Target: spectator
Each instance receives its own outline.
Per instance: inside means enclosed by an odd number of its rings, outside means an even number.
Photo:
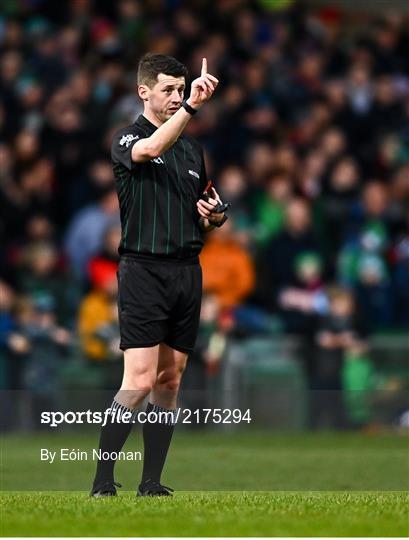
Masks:
[[[315,336],[316,352],[312,370],[311,385],[311,404],[310,417],[313,428],[323,427],[344,428],[346,424],[342,380],[342,368],[346,352],[352,351],[359,346],[363,347],[365,336],[354,317],[354,302],[352,294],[348,290],[337,288],[333,288],[328,291],[329,299],[329,312],[318,320]]]
[[[308,152],[304,159],[299,165],[299,169],[297,177],[297,186],[298,190],[303,197],[307,199],[312,200],[319,198],[322,192],[322,182],[327,162],[326,156],[324,154],[319,148],[314,148]]]
[[[369,329],[373,332],[381,330],[387,329],[392,325],[393,319],[393,308],[394,304],[393,291],[388,270],[381,257],[374,254],[364,254],[359,259],[357,271],[358,273],[358,280],[355,288],[357,303]]]
[[[116,274],[117,265],[108,265],[100,266],[96,265],[92,265],[91,282],[95,285],[82,301],[80,306],[78,328],[84,354],[89,360],[96,361],[106,361],[112,359],[119,358],[120,354],[119,345],[119,333],[117,311],[116,297],[118,288]]]
[[[27,246],[21,257],[21,266],[18,271],[17,278],[18,289],[33,302],[43,297],[48,298],[53,307],[52,310],[56,317],[58,324],[69,327],[73,327],[76,314],[80,291],[76,281],[71,275],[60,268],[58,259],[59,255],[55,245],[49,242],[39,242]]]
[[[293,188],[291,178],[284,172],[277,171],[268,178],[264,192],[260,193],[255,202],[254,219],[257,225],[254,231],[255,240],[261,245],[265,244],[279,233],[284,228],[286,207],[292,195]]]
[[[409,218],[408,216],[406,232],[401,233],[393,244],[390,254],[393,264],[392,274],[395,305],[394,313],[395,317],[394,321],[397,327],[407,328],[409,321]]]
[[[71,186],[67,197],[65,203],[67,207],[67,213],[70,218],[81,209],[93,203],[100,196],[101,192],[113,186],[114,180],[111,162],[103,154],[90,162],[88,169],[85,175],[78,176],[78,179],[74,180]]]
[[[294,198],[287,204],[285,227],[267,246],[260,258],[262,265],[259,281],[260,297],[264,296],[267,308],[272,311],[276,309],[279,293],[284,287],[294,285],[297,280],[295,270],[295,261],[298,255],[303,252],[312,251],[321,254],[318,240],[312,228],[310,208],[307,202],[300,198]]]
[[[21,333],[28,339],[29,348],[23,374],[23,386],[28,392],[31,414],[31,418],[24,420],[30,427],[41,428],[41,411],[46,410],[52,410],[58,408],[58,399],[60,392],[62,367],[69,354],[72,343],[72,337],[66,329],[57,325],[54,300],[51,296],[42,295],[35,297],[32,302],[27,298],[20,314]]]
[[[251,225],[250,206],[248,199],[249,191],[243,169],[237,165],[228,165],[220,171],[218,178],[218,191],[222,200],[231,202],[231,209],[229,209],[229,214],[233,219],[237,236],[243,239],[244,246],[249,244],[249,229]]]
[[[378,181],[373,181],[365,185],[362,194],[361,201],[356,205],[351,207],[351,212],[349,221],[349,225],[346,229],[345,241],[355,241],[364,227],[371,223],[377,223],[384,227],[387,235],[389,235],[392,225],[392,217],[389,212],[390,195],[387,187]]]
[[[40,213],[33,213],[28,219],[25,229],[21,235],[15,239],[15,241],[9,243],[9,248],[7,254],[7,261],[10,265],[19,266],[23,265],[26,254],[30,246],[37,244],[53,244],[55,239],[55,229],[53,224],[49,217]]]
[[[108,226],[119,222],[118,202],[116,193],[110,186],[101,190],[98,199],[98,203],[89,205],[75,215],[68,229],[65,243],[67,255],[71,265],[77,277],[82,280],[85,278],[87,265],[92,256],[96,254],[101,248],[104,236]]]
[[[321,202],[322,212],[322,226],[325,236],[328,255],[332,264],[335,264],[335,260],[344,239],[344,228],[351,207],[358,202],[360,183],[360,177],[357,162],[349,156],[346,156],[341,158],[336,162],[324,187],[324,191]]]
[[[253,261],[248,253],[235,239],[232,219],[229,219],[221,229],[209,235],[200,257],[203,273],[203,292],[214,294],[221,308],[232,308],[243,302],[253,290],[255,277]]]
[[[92,287],[98,287],[105,278],[106,272],[117,271],[119,261],[118,246],[120,241],[121,229],[117,224],[111,224],[105,232],[103,243],[101,250],[98,254],[89,261],[88,272]]]
[[[334,163],[346,150],[347,145],[345,135],[342,130],[336,127],[329,127],[322,136],[320,141],[319,146],[329,164]]]
[[[14,309],[16,304],[15,291],[5,282],[0,279],[0,383],[1,397],[0,418],[0,432],[11,429],[15,423],[18,412],[18,399],[15,390],[22,388],[22,374],[24,367],[27,353],[29,352],[29,343],[26,337],[22,333],[14,317]],[[11,389],[11,393],[6,391]]]
[[[5,179],[4,187],[0,195],[2,200],[1,202],[2,210],[7,220],[4,226],[4,233],[9,240],[13,241],[22,234],[28,221],[33,214],[41,213],[54,221],[55,215],[52,205],[53,199],[53,166],[51,161],[46,157],[36,158],[26,163],[23,159],[15,164],[14,175],[17,171],[17,182],[9,178]]]
[[[281,313],[285,323],[285,328],[287,332],[294,334],[305,334],[309,333],[317,315],[321,315],[327,312],[328,306],[328,301],[324,289],[324,284],[322,280],[322,262],[319,256],[313,252],[307,252],[299,254],[295,261],[296,285],[284,288],[280,291],[278,302]]]

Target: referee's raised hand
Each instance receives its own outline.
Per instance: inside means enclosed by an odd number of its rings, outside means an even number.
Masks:
[[[207,72],[207,59],[203,57],[201,71],[201,75],[192,82],[190,95],[187,101],[190,106],[198,110],[204,103],[210,99],[214,92],[219,82],[217,78]]]

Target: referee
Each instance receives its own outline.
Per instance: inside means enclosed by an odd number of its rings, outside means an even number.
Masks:
[[[216,212],[221,201],[214,188],[207,199],[200,199],[207,185],[203,152],[197,142],[182,133],[189,120],[211,97],[219,81],[207,71],[207,60],[203,59],[200,77],[192,81],[190,97],[183,101],[187,68],[173,57],[148,53],[140,60],[138,68],[138,93],[144,104],[144,112],[132,125],[118,131],[113,138],[112,159],[120,207],[122,233],[119,251],[121,257],[118,272],[118,305],[121,340],[120,347],[124,352],[124,373],[121,387],[113,401],[109,421],[102,427],[99,447],[102,453],[115,453],[121,450],[131,430],[134,411],[146,396],[150,396],[146,412],[165,413],[150,416],[160,420],[143,424],[144,458],[143,472],[137,495],[143,496],[170,496],[172,490],[159,482],[173,433],[178,390],[188,355],[193,350],[198,329],[202,287],[202,279],[198,256],[203,245],[203,233],[223,224],[227,217],[223,212]],[[120,485],[114,481],[114,459],[99,460],[91,496],[113,496]]]

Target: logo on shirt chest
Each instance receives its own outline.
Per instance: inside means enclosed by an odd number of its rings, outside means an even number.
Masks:
[[[190,169],[189,171],[188,169],[188,173],[197,179],[201,178],[200,177],[199,174],[195,171]]]

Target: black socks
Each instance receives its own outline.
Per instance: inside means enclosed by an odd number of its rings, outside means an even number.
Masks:
[[[133,426],[133,417],[134,411],[120,404],[114,400],[111,406],[111,413],[107,416],[106,425],[102,427],[100,438],[99,448],[102,452],[119,452],[124,445]],[[106,482],[113,482],[114,478],[113,473],[116,460],[110,459],[98,461],[96,474],[93,486],[94,489]],[[126,412],[128,414],[124,419],[123,416]]]
[[[148,403],[146,411],[147,417],[151,412],[156,413],[157,417],[155,423],[147,421],[143,426],[144,454],[144,462],[142,478],[141,484],[149,480],[155,482],[159,482],[166,458],[172,437],[176,420],[176,415],[177,409],[166,409],[159,406]],[[153,413],[150,418],[154,419]]]
[[[148,403],[146,410],[147,419],[143,425],[144,459],[142,483],[148,481],[159,482],[173,434],[177,409],[167,409]],[[114,400],[111,406],[111,412],[108,416],[106,425],[102,427],[99,446],[101,453],[117,453],[122,449],[132,429],[135,412]],[[114,482],[114,468],[116,460],[112,459],[98,460],[96,473],[93,485],[94,491],[99,486],[108,482]],[[156,414],[151,414],[148,421],[149,412]],[[128,413],[125,418],[124,413]]]

